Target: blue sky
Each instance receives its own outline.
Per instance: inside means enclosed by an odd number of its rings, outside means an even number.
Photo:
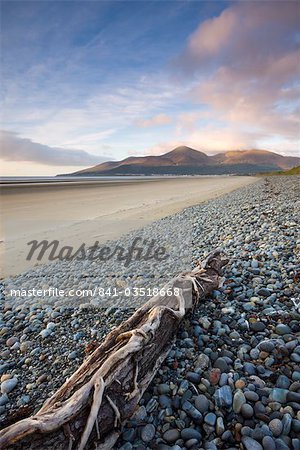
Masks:
[[[299,92],[299,34],[299,5],[295,2],[259,2],[123,1],[61,1],[11,2],[2,2],[2,66],[1,81],[3,163],[6,174],[49,174],[86,166],[109,159],[120,159],[129,155],[162,153],[180,144],[186,144],[210,153],[240,148],[265,148],[288,154],[296,154],[299,147],[299,124],[297,120]]]

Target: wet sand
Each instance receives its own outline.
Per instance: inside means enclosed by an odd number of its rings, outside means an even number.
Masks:
[[[31,261],[25,260],[30,248],[27,243],[33,240],[60,240],[60,246],[68,245],[76,247],[83,243],[90,246],[96,241],[103,243],[109,239],[115,239],[134,229],[138,229],[153,221],[173,214],[185,208],[219,196],[256,181],[255,177],[231,176],[206,177],[168,178],[164,179],[142,180],[80,182],[74,184],[46,183],[1,187],[1,242],[0,246],[1,276],[18,274],[32,267],[37,263],[35,259]]]

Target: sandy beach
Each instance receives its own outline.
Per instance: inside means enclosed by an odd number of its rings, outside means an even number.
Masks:
[[[84,242],[88,245],[93,244],[96,240],[102,243],[110,239],[115,239],[131,230],[138,229],[154,220],[176,213],[186,207],[217,197],[255,181],[255,177],[238,177],[218,176],[208,177],[179,178],[109,182],[80,182],[72,185],[54,184],[36,184],[24,186],[6,186],[1,189],[1,207],[2,211],[1,236],[1,276],[15,275],[37,264],[36,260],[29,261],[25,260],[29,250],[27,243],[33,240],[59,240],[62,245],[70,245],[77,246]]]

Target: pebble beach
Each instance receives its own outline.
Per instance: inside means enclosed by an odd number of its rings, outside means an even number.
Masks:
[[[193,449],[300,450],[300,286],[299,237],[300,177],[279,177],[258,178],[256,182],[216,199],[185,209],[181,212],[149,224],[142,230],[129,233],[114,243],[124,245],[140,235],[155,239],[167,247],[169,258],[158,264],[154,260],[145,267],[137,261],[125,268],[112,259],[104,266],[86,261],[59,262],[34,268],[3,281],[0,309],[0,373],[1,377],[0,420],[3,427],[36,412],[43,403],[76,369],[110,331],[129,317],[140,304],[120,298],[103,308],[103,298],[94,297],[30,299],[7,297],[9,291],[20,286],[24,288],[58,286],[66,288],[70,285],[86,290],[101,281],[104,289],[114,286],[162,286],[174,275],[192,268],[211,251],[219,246],[230,259],[224,274],[224,285],[203,302],[181,324],[174,346],[144,395],[135,416],[127,423],[115,448],[125,450],[178,450]]]

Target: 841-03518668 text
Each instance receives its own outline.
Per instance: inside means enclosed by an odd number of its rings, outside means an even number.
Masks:
[[[106,296],[113,297],[122,296],[122,295],[127,297],[131,296],[146,297],[152,297],[157,295],[166,296],[171,296],[175,295],[175,296],[179,295],[180,291],[179,287],[171,287],[167,289],[163,288],[155,288],[131,287],[127,287],[121,290],[114,288],[109,288],[105,289],[100,287],[98,290],[98,296]]]

